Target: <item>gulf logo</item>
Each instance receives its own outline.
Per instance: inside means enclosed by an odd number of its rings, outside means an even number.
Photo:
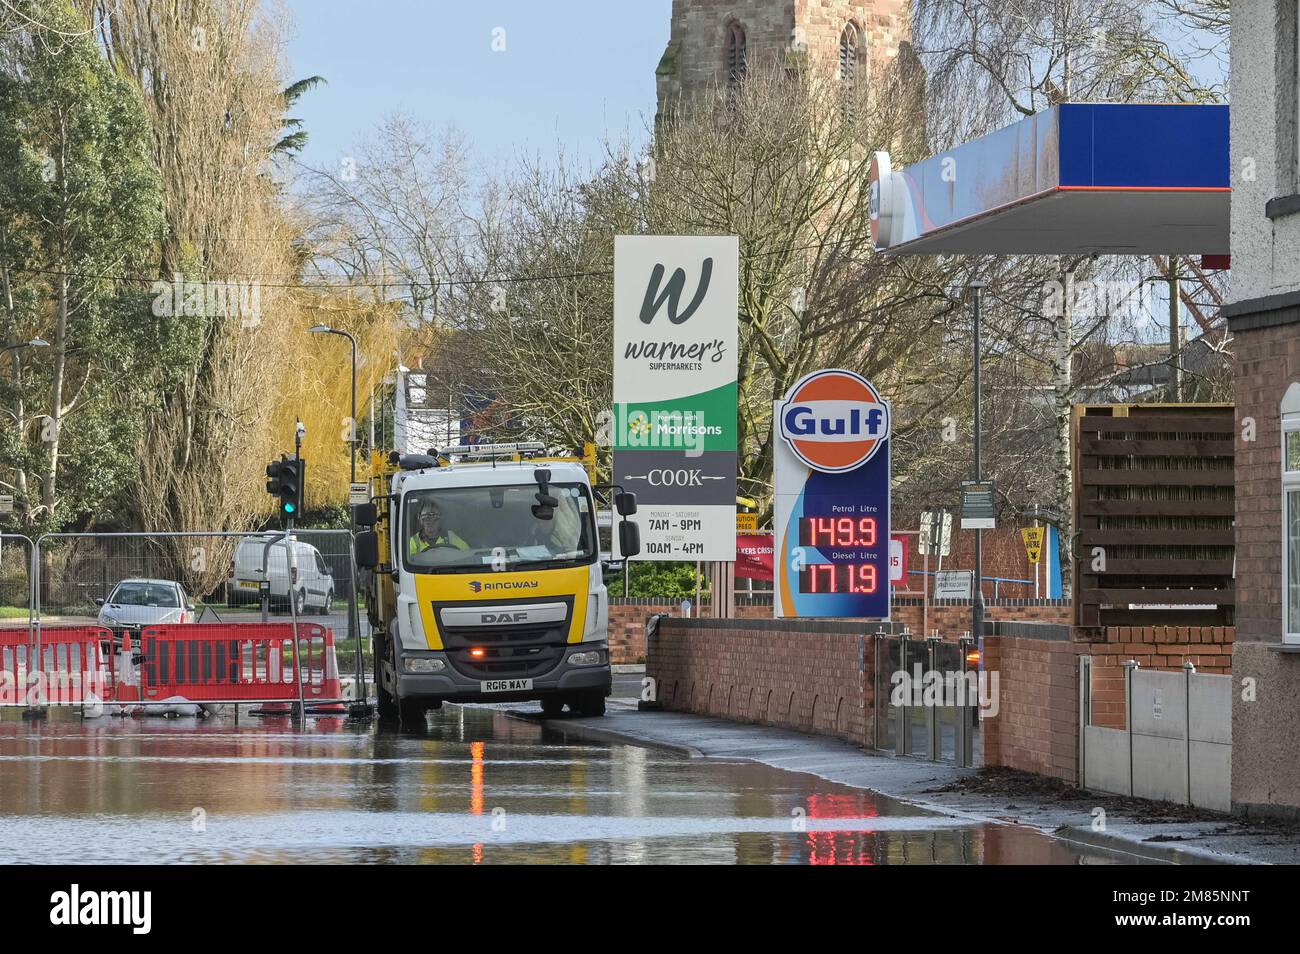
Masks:
[[[790,389],[780,411],[780,434],[800,460],[818,471],[835,473],[853,470],[870,460],[890,434],[890,406],[866,379],[851,371],[832,369],[815,372],[804,377]]]

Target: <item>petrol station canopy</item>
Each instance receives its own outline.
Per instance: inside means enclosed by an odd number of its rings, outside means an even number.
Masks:
[[[872,229],[877,248],[890,254],[1055,254],[1226,255],[1229,251],[1230,160],[1228,105],[1102,104],[1062,104],[903,169],[893,170],[887,153],[877,153],[871,172]]]

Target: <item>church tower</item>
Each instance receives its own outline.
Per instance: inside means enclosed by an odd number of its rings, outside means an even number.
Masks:
[[[899,53],[901,44],[910,44],[910,17],[908,0],[673,0],[670,40],[657,69],[658,116],[714,87],[742,83],[747,70],[776,63],[823,72],[850,83],[891,62]]]

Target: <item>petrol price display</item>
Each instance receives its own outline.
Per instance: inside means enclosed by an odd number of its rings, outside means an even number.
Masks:
[[[870,517],[805,516],[798,520],[799,546],[855,548],[860,547],[875,547],[877,542],[877,519]]]
[[[872,594],[877,591],[879,574],[874,564],[837,563],[808,565],[800,570],[798,582],[798,592],[806,594],[824,593],[829,594],[850,594],[859,595]]]

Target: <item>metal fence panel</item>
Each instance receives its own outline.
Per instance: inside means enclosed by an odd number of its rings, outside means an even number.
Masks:
[[[33,542],[22,534],[0,533],[0,626],[17,625],[26,625],[30,617],[31,606],[32,562]]]
[[[1190,773],[1190,800],[1192,805],[1227,812],[1231,810],[1231,772],[1232,752],[1230,744],[1207,742],[1193,740],[1189,743]]]
[[[1132,738],[1133,796],[1188,804],[1188,774],[1187,747],[1184,739],[1176,739],[1133,733]]]
[[[1187,697],[1186,676],[1180,672],[1164,672],[1137,669],[1132,674],[1129,720],[1134,734],[1176,740],[1186,739]]]
[[[1231,676],[1191,673],[1189,691],[1190,730],[1189,738],[1194,741],[1231,745],[1232,680]]]
[[[1131,761],[1128,731],[1088,725],[1084,730],[1083,785],[1085,789],[1121,794],[1130,794],[1132,790]]]
[[[1226,812],[1231,810],[1231,726],[1232,676],[1198,674],[1189,666],[1181,672],[1144,671],[1131,664],[1127,666],[1127,726],[1123,731],[1088,725],[1089,709],[1086,693],[1081,695],[1082,757],[1083,786],[1090,789],[1193,805]],[[1090,670],[1090,660],[1081,671]]]
[[[307,614],[327,613],[352,596],[351,537],[347,530],[296,530],[285,544],[283,532],[202,533],[47,534],[38,540],[39,608],[45,616],[95,616],[98,612],[97,600],[107,600],[116,585],[125,579],[157,579],[180,583],[192,601],[216,612],[259,606],[259,582],[268,583],[271,609],[287,612],[289,599],[296,596]]]
[[[99,621],[118,632],[148,624],[178,623],[211,623],[287,622],[295,613],[303,623],[317,623],[334,630],[339,648],[358,649],[369,631],[356,605],[352,534],[346,530],[296,530],[286,538],[284,531],[141,533],[58,533],[44,535],[32,544],[34,639],[39,646],[42,627],[53,623],[81,625]],[[118,583],[135,579],[180,583],[186,605],[166,607],[154,602],[106,606]],[[355,652],[355,692],[360,699],[364,691],[363,653]]]

